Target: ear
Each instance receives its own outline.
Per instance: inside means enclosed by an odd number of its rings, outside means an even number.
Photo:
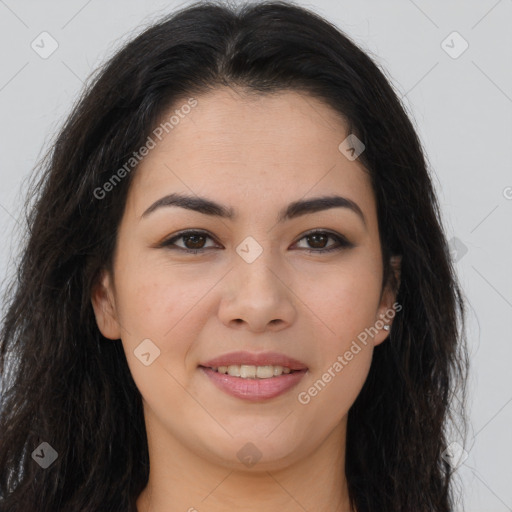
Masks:
[[[95,315],[97,324],[100,331],[105,337],[114,340],[120,339],[121,335],[120,325],[117,319],[117,315],[114,298],[114,292],[112,279],[110,273],[104,270],[93,286],[91,296],[91,300]]]
[[[390,259],[390,263],[392,270],[392,274],[386,284],[382,294],[381,301],[378,308],[375,320],[378,332],[374,337],[374,346],[378,345],[384,341],[389,336],[394,316],[401,308],[394,306],[400,285],[401,279],[401,267],[402,255],[393,255]],[[385,330],[382,325],[389,325],[390,330]]]

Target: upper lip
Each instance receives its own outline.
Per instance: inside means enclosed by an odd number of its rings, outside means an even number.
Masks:
[[[253,353],[245,351],[239,351],[222,355],[210,360],[200,363],[199,366],[209,367],[213,367],[217,368],[221,366],[242,365],[267,366],[267,365],[288,367],[292,370],[300,370],[307,369],[307,366],[300,361],[280,353],[272,352]]]

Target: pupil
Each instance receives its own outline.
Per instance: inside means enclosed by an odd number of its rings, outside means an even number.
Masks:
[[[314,240],[317,242],[313,242],[312,246],[317,247],[314,243],[318,242],[318,238],[320,238],[324,239],[323,241],[325,242],[326,237],[327,239],[326,235],[320,234],[312,234],[314,235],[309,235],[309,238]],[[320,245],[320,248],[323,248],[325,244],[325,243]]]
[[[201,244],[199,242],[199,246],[200,247],[196,246],[198,242],[197,243],[197,239],[203,239],[204,241],[204,236],[202,235],[187,235],[186,238],[187,241],[190,241],[191,239],[195,239],[195,243],[194,241],[192,242],[193,246],[194,247],[190,247],[196,249],[198,248],[201,248]],[[188,244],[187,245],[188,247]]]

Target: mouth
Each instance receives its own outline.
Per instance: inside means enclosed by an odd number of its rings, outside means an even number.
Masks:
[[[231,397],[251,402],[262,402],[282,395],[294,388],[307,373],[309,369],[294,370],[277,366],[230,365],[229,367],[206,367],[201,365],[197,368],[204,374],[215,387]]]
[[[202,361],[197,368],[219,389],[229,395],[240,399],[254,402],[267,400],[283,394],[292,389],[309,371],[307,366],[300,361],[281,353],[273,352],[260,352],[238,351],[222,355],[208,361]]]

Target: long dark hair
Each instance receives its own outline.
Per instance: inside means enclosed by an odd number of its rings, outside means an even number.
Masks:
[[[344,116],[350,129],[367,147],[358,159],[369,172],[377,204],[385,283],[391,276],[390,255],[403,255],[397,302],[403,307],[393,321],[389,339],[375,348],[370,374],[348,415],[346,471],[352,505],[360,512],[452,512],[454,501],[453,469],[442,455],[449,442],[447,426],[452,419],[466,432],[464,405],[468,359],[464,330],[465,305],[452,263],[438,205],[422,146],[402,103],[375,62],[337,28],[313,12],[287,2],[276,1],[234,6],[200,2],[165,17],[132,39],[104,65],[83,92],[46,155],[40,161],[28,195],[27,234],[16,275],[7,290],[0,342],[0,367],[3,378],[0,424],[0,511],[135,511],[135,500],[148,482],[149,459],[141,396],[131,376],[120,340],[105,339],[98,329],[91,303],[91,289],[103,266],[110,269],[117,231],[135,168],[101,199],[97,192],[144,143],[166,109],[180,98],[194,97],[221,85],[236,86],[261,94],[294,89],[316,96]],[[51,466],[42,470],[32,454],[45,441],[59,454]]]

